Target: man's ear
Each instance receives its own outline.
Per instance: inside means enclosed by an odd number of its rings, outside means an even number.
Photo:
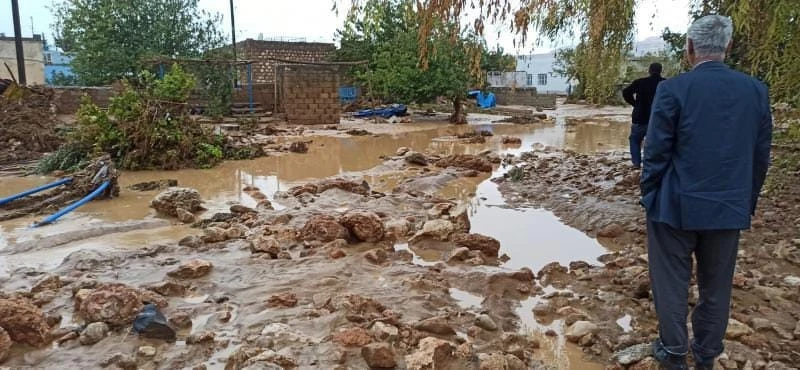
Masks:
[[[693,40],[687,38],[686,45],[686,53],[689,55],[694,55],[695,53],[693,42]]]
[[[728,44],[726,48],[726,55],[729,55],[731,50],[732,50],[733,40],[731,39]]]

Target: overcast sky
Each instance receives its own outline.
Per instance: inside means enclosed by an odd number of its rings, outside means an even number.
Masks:
[[[289,38],[303,38],[307,41],[326,42],[333,42],[336,29],[342,26],[344,15],[342,10],[337,16],[332,10],[333,0],[235,0],[235,16],[238,40],[249,38],[258,38],[260,33],[266,38],[284,37]],[[640,0],[636,18],[636,39],[641,40],[651,36],[658,36],[665,27],[684,32],[689,22],[687,0]],[[36,33],[44,33],[47,39],[52,40],[51,24],[53,20],[49,7],[53,0],[20,0],[21,22],[24,36],[30,36],[32,30]],[[524,47],[514,47],[514,35],[509,32],[507,24],[494,26],[487,26],[485,32],[490,47],[499,44],[508,52],[517,53],[526,53],[545,51],[554,45],[548,43],[539,47],[528,41]],[[199,0],[200,7],[223,15],[223,30],[230,36],[229,0]],[[10,0],[0,0],[0,32],[12,37],[13,29]],[[350,0],[337,0],[339,4],[347,4]],[[561,44],[570,44],[568,40]],[[497,36],[499,30],[501,35]]]

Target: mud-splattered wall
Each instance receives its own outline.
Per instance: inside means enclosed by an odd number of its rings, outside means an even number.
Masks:
[[[314,125],[329,124],[338,124],[341,112],[341,107],[338,94],[339,78],[338,68],[334,66],[318,65],[286,65],[278,67],[278,74],[280,90],[280,100],[288,122],[294,124]]]
[[[494,87],[489,89],[495,94],[498,105],[518,105],[539,107],[546,108],[555,108],[556,100],[556,94],[538,94],[536,88],[512,88]]]
[[[101,87],[54,87],[53,103],[57,114],[74,114],[79,108],[83,96],[86,95],[96,104],[101,107],[107,107],[110,98],[114,92],[114,87],[107,86]]]
[[[268,41],[248,39],[237,44],[237,48],[238,58],[253,61],[252,68],[252,74],[253,82],[258,84],[275,82],[275,66],[281,63],[271,59],[273,58],[287,60],[307,62],[318,62],[327,61],[332,52],[335,50],[335,45],[326,43],[290,42],[274,41]],[[242,81],[246,81],[246,76],[243,76]]]

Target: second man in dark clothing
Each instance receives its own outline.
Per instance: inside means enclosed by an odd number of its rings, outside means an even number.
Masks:
[[[634,168],[640,168],[642,160],[642,143],[646,135],[651,109],[657,86],[664,78],[661,77],[662,65],[658,63],[652,63],[649,67],[649,76],[645,78],[641,78],[634,81],[627,87],[623,91],[623,96],[626,102],[633,106],[630,145],[631,157]]]

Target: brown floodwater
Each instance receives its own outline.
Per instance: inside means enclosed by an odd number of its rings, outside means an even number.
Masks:
[[[308,138],[313,140],[308,153],[279,155],[250,160],[226,162],[212,169],[193,169],[174,171],[153,171],[123,172],[120,178],[121,192],[119,198],[93,202],[64,217],[56,224],[36,229],[28,228],[35,218],[27,217],[0,223],[0,251],[15,243],[73,230],[78,230],[94,224],[153,218],[158,217],[147,205],[159,191],[141,192],[127,189],[131,184],[162,179],[177,179],[179,186],[197,189],[201,194],[210,212],[225,210],[234,202],[254,207],[256,202],[241,190],[246,186],[256,186],[274,202],[274,193],[310,180],[343,174],[354,174],[381,165],[383,156],[393,155],[399,147],[408,147],[416,151],[446,154],[462,153],[475,154],[487,149],[514,154],[530,150],[535,143],[585,152],[620,150],[627,146],[628,126],[622,123],[603,120],[575,125],[565,125],[561,118],[554,124],[513,125],[492,123],[484,117],[479,117],[469,126],[454,126],[443,124],[405,124],[401,133],[353,137],[316,136]],[[500,254],[505,253],[511,258],[502,268],[516,269],[526,266],[536,271],[549,262],[556,261],[566,264],[574,260],[593,261],[606,251],[596,240],[577,230],[564,225],[549,211],[537,209],[514,209],[507,206],[496,186],[484,176],[476,179],[459,179],[442,190],[441,196],[470,202],[472,231],[497,238],[502,244]],[[68,254],[79,249],[138,248],[174,240],[196,231],[182,224],[150,230],[134,231],[83,240],[47,250],[0,256],[0,276],[6,274],[9,266],[30,266],[40,268],[54,268]],[[560,367],[579,369],[598,369],[598,365],[583,360],[580,350],[566,343],[545,338],[542,345],[551,347],[543,359]],[[47,177],[0,178],[0,198],[54,180]],[[441,138],[476,129],[489,130],[495,134],[484,144],[470,144]],[[363,177],[372,187],[387,192],[402,178],[400,174],[369,174]],[[531,309],[536,302],[523,302],[518,312],[525,327],[537,330]],[[522,145],[512,146],[501,144],[503,135],[522,137]],[[440,258],[433,253],[414,256],[419,263],[432,263]],[[491,177],[500,176],[505,170],[500,167]],[[416,126],[416,130],[409,130],[407,126]]]

